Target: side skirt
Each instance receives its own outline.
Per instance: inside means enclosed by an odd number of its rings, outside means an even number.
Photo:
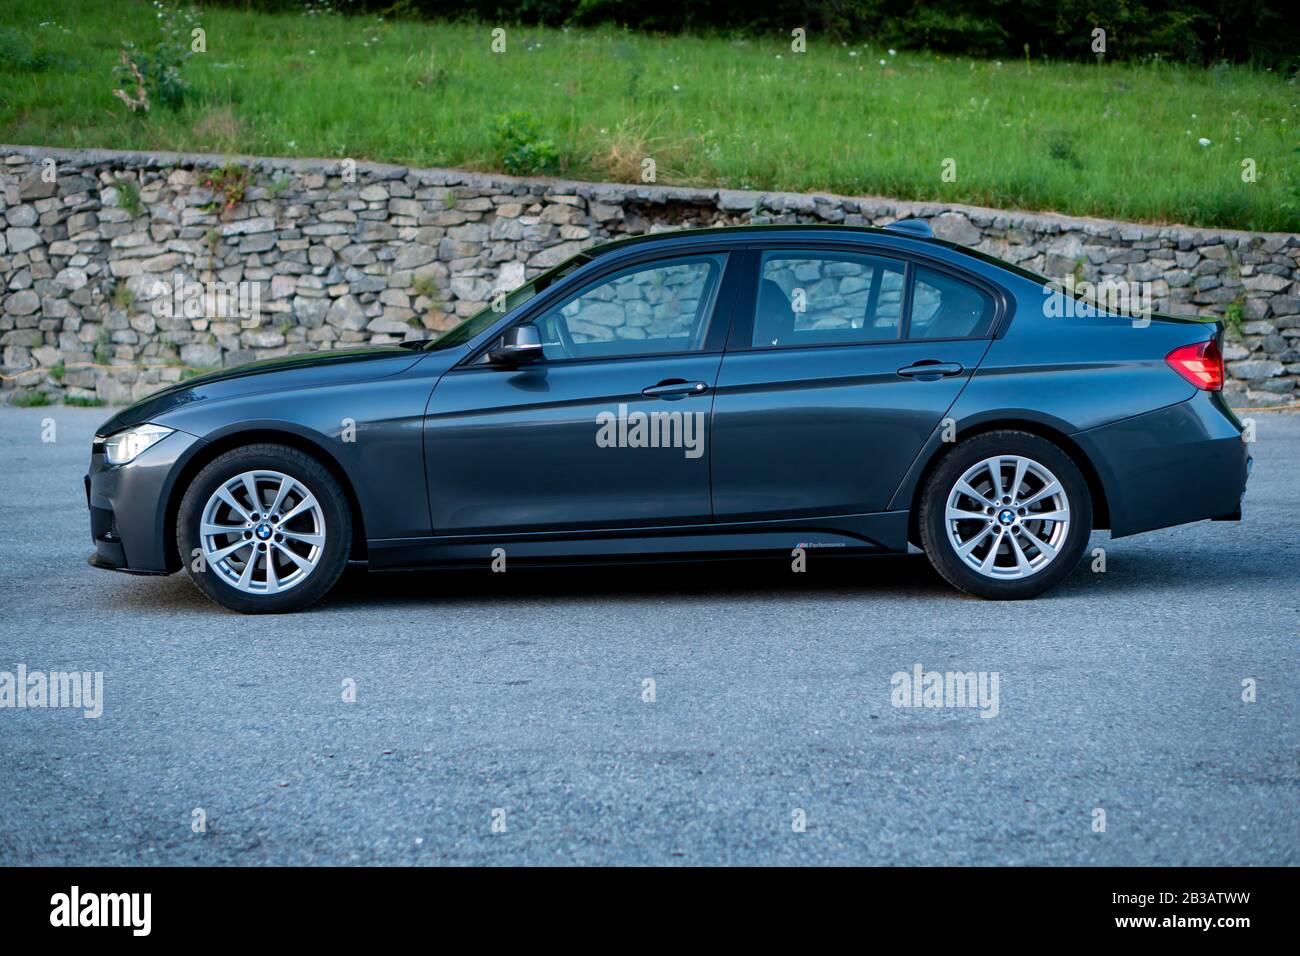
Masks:
[[[493,560],[495,549],[503,549],[510,561],[583,562],[598,558],[641,560],[666,560],[734,556],[757,552],[790,552],[798,547],[820,554],[907,552],[907,511],[869,514],[843,515],[775,521],[718,523],[699,525],[617,529],[592,529],[506,534],[441,536],[368,540],[369,566],[376,570],[455,564],[475,565]]]

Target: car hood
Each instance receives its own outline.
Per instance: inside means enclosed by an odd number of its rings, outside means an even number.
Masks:
[[[117,413],[100,427],[98,434],[104,435],[155,419],[185,404],[263,391],[344,383],[396,374],[410,368],[431,353],[396,346],[375,347],[301,354],[270,359],[204,374],[166,387]]]

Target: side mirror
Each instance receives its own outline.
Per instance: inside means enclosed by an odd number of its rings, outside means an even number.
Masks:
[[[537,327],[529,322],[509,327],[504,333],[500,342],[489,351],[488,355],[490,363],[506,367],[511,367],[539,360],[544,356],[540,333]]]

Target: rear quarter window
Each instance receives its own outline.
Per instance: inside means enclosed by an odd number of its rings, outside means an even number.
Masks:
[[[981,288],[943,272],[917,265],[914,272],[914,284],[908,337],[912,339],[937,339],[978,337],[988,334],[992,321],[995,307],[993,298]]]

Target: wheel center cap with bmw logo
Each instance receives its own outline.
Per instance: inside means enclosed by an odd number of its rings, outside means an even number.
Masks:
[[[1004,509],[999,513],[998,520],[1004,526],[1009,526],[1013,524],[1015,520],[1015,515],[1013,511],[1009,509]]]
[[[255,534],[259,540],[265,541],[271,538],[273,533],[272,528],[268,523],[263,522],[258,524],[255,530]]]

